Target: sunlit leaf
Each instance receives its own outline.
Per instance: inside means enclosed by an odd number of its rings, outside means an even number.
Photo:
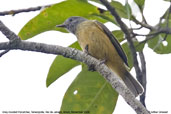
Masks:
[[[131,19],[132,13],[131,8],[128,2],[128,0],[125,5],[125,9],[127,14],[127,18],[130,19]]]
[[[56,57],[51,65],[51,67],[50,67],[46,81],[46,86],[48,87],[50,85],[60,77],[64,74],[71,70],[73,68],[78,65],[80,65],[80,62],[72,59],[66,58],[62,56],[61,57],[60,55]],[[75,43],[70,46],[70,47],[75,48],[81,50],[80,46],[79,46],[78,42],[75,42]]]
[[[114,1],[113,0],[110,4],[115,8],[120,17],[124,18],[129,19],[131,15],[131,10],[129,4],[126,4],[124,7],[120,2]],[[128,11],[127,12],[127,10],[128,10]]]
[[[113,17],[110,13],[111,12],[106,11],[106,12],[99,14],[93,14],[88,18],[91,19],[95,19],[103,23],[107,22],[111,22],[116,25],[119,26]]]
[[[144,6],[145,0],[135,0],[133,1],[137,4],[141,11],[143,10]]]
[[[133,61],[132,54],[127,42],[123,44],[122,43],[122,48],[123,48],[127,56],[128,60],[128,64],[131,69],[133,66]],[[139,52],[143,50],[144,48],[145,43],[141,43],[141,44],[137,41],[133,41],[136,51]]]
[[[149,46],[152,50],[153,48],[153,51],[159,54],[166,54],[171,53],[171,35],[169,34],[167,35],[163,33],[164,34],[160,34],[149,39],[151,40],[148,40],[148,48]],[[160,22],[158,26],[165,28],[168,26],[170,28],[171,26],[171,15],[169,16],[170,18],[167,19],[168,13],[167,11],[166,11],[164,16],[162,17],[166,19],[161,23]],[[154,33],[154,31],[153,31],[148,34],[150,34]]]
[[[133,60],[131,52],[127,42],[123,44],[122,43],[122,48],[123,48],[125,53],[126,53],[128,61],[129,68],[131,69],[133,66]]]
[[[136,42],[138,43],[134,44],[137,52],[141,52],[144,48],[145,44],[145,42],[143,43]]]
[[[122,30],[114,30],[116,31],[112,31],[112,34],[116,37],[119,42],[122,42],[124,39],[124,32],[123,34]]]
[[[82,71],[81,71],[77,77],[72,83],[65,94],[62,104],[61,111],[81,111],[82,113],[85,111],[89,112],[91,114],[112,114],[112,111],[113,113],[117,101],[118,95],[118,94],[104,78],[97,72],[91,72],[86,70],[88,69],[84,66]]]
[[[165,36],[165,34],[161,34],[157,36],[156,36],[150,40],[148,41],[148,45],[152,50],[153,48],[153,51],[159,54],[166,54],[171,53],[171,35],[168,35],[165,41],[163,41],[163,40]]]

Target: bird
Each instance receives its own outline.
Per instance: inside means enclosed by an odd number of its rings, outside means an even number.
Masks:
[[[86,52],[92,56],[99,60],[104,60],[104,62],[111,71],[115,73],[122,79],[125,84],[134,95],[136,98],[139,94],[140,96],[143,92],[143,88],[139,82],[131,75],[128,69],[128,64],[127,57],[124,51],[119,43],[115,37],[105,25],[96,20],[89,20],[85,18],[78,16],[72,16],[65,20],[64,23],[60,24],[61,25],[56,25],[56,27],[60,27],[64,28],[75,35],[77,38],[79,44],[83,51]]]

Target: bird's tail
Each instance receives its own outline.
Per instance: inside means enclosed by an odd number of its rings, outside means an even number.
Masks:
[[[136,97],[141,94],[142,94],[144,90],[140,83],[136,80],[135,79],[127,70],[124,74],[126,75],[122,78],[127,87],[128,87],[135,96]]]

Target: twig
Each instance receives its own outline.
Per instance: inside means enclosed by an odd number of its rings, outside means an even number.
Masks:
[[[171,34],[171,28],[163,27],[159,28],[158,31],[162,33]]]
[[[10,15],[14,15],[13,16],[19,13],[28,12],[41,10],[43,8],[49,7],[52,5],[47,5],[43,6],[40,6],[28,8],[25,9],[13,10],[0,12],[0,16]]]
[[[169,21],[171,10],[171,0],[170,0],[170,4],[168,14],[166,20],[166,28],[169,28]],[[163,39],[163,40],[167,40],[166,39],[168,35],[167,33],[166,33]]]
[[[170,0],[170,4],[168,13],[166,19],[167,20],[166,22],[166,26],[168,29],[169,25],[169,19],[171,11],[171,2]]]
[[[160,27],[158,26],[154,27],[150,25],[142,23],[143,22],[140,22],[134,18],[133,21],[137,24],[141,25],[141,26],[151,30],[152,31],[156,31],[156,33],[160,33],[171,34],[171,28],[167,27]]]
[[[0,20],[0,30],[8,39],[12,41],[16,39],[20,39],[17,35],[6,27],[3,26],[5,26]]]
[[[147,22],[144,15],[143,10],[140,10],[141,15],[144,23],[147,24]]]
[[[139,34],[132,32],[133,36],[133,37],[138,36],[147,36],[145,37],[151,36],[155,36],[161,33],[161,31],[157,31],[157,32],[149,34]]]
[[[164,39],[163,37],[163,41],[165,41],[168,35],[169,34],[165,34]]]
[[[138,77],[140,76],[141,78],[140,74],[141,76],[141,72],[137,58],[137,55],[136,50],[134,46],[133,42],[131,38],[132,38],[127,26],[126,27],[125,23],[123,23],[120,17],[116,11],[114,7],[111,6],[108,2],[109,1],[104,0],[100,0],[106,7],[111,13],[114,17],[117,22],[120,26],[123,32],[125,33],[127,41],[128,41],[128,44],[130,48],[133,59],[133,64],[136,72],[136,76]]]
[[[152,38],[156,38],[153,36],[149,36],[151,37],[148,37],[144,40],[140,42],[139,43],[138,45],[145,43],[149,40],[154,39]]]
[[[159,26],[154,27],[150,25],[142,23],[143,22],[140,22],[134,18],[133,21],[137,24],[141,25],[141,26],[151,30],[152,31],[156,31],[156,34],[158,32],[162,33],[171,34],[171,28],[167,27],[157,27]]]
[[[131,92],[120,79],[116,74],[110,71],[106,65],[101,63],[100,61],[85,53],[81,51],[71,48],[58,46],[56,45],[49,45],[41,43],[31,42],[19,40],[18,39],[17,35],[15,34],[14,36],[16,36],[14,39],[18,40],[17,44],[13,44],[15,45],[12,44],[17,42],[13,42],[9,43],[9,42],[0,43],[0,50],[4,50],[11,49],[11,50],[18,49],[26,51],[32,51],[45,53],[49,54],[62,55],[65,57],[77,60],[81,62],[83,62],[88,65],[92,65],[93,64],[97,72],[98,71],[112,86],[125,100],[137,113],[138,114],[149,114],[149,113],[146,109],[135,97]],[[1,21],[0,24],[0,30],[3,34],[4,32],[4,30],[9,30]],[[5,33],[13,34],[12,33],[14,32],[10,33],[12,31],[7,31]],[[13,39],[13,36],[10,35],[11,38],[8,39]]]
[[[171,34],[171,29],[170,28],[166,29],[168,28],[161,28],[156,32],[151,34],[154,34],[152,35],[147,35],[147,38],[139,43],[141,44],[147,42],[147,41],[152,39],[156,37],[155,36],[159,35],[160,33],[164,33],[168,35],[169,34]],[[165,37],[167,37],[166,35]]]
[[[135,30],[139,30],[144,27],[141,26],[137,28],[130,28],[131,31]]]
[[[142,77],[138,77],[141,79],[139,79],[141,84],[142,84],[143,88],[144,88],[144,92],[140,97],[140,101],[146,108],[145,98],[146,100],[146,86],[147,82],[146,77],[146,64],[145,57],[143,51],[139,52],[139,53],[141,64]]]
[[[139,21],[135,18],[133,18],[133,21],[137,24],[141,25],[143,27],[147,28],[151,30],[156,30],[156,28],[152,26],[145,23],[143,23]]]
[[[2,56],[10,51],[9,49],[6,50],[0,53],[0,57],[2,57]]]
[[[167,14],[168,11],[169,13],[170,5],[169,7],[166,11],[160,18],[158,24],[159,22],[159,26],[161,24],[163,19],[164,19]]]

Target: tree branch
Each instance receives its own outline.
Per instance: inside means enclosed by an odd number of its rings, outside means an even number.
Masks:
[[[25,9],[13,10],[0,12],[0,16],[10,15],[14,15],[13,16],[19,13],[28,12],[41,10],[43,8],[49,7],[52,5],[47,5],[43,6],[40,6],[28,8]]]
[[[154,33],[146,34],[139,34],[135,33],[132,31],[133,38],[137,36],[143,36],[147,37],[152,36],[152,37],[157,35],[161,33],[160,31]]]
[[[9,52],[11,50],[7,49],[9,50],[6,50],[0,53],[0,57],[1,57],[5,54]]]
[[[12,41],[18,39],[20,39],[16,34],[9,29],[0,21],[0,30],[8,39]]]
[[[165,34],[171,34],[171,28],[160,28],[157,32],[154,33],[148,34],[147,35],[140,35],[141,34],[138,35],[134,33],[135,36],[146,36],[146,39],[140,42],[139,44],[146,43],[148,40],[150,40],[156,37],[155,36],[159,35],[159,34],[161,34],[161,33],[165,33]],[[163,40],[165,40],[164,38]],[[164,37],[165,38],[165,37]]]
[[[106,65],[102,64],[101,63],[101,62],[94,58],[86,54],[81,51],[72,48],[68,48],[54,45],[49,45],[41,43],[30,42],[26,41],[19,41],[17,44],[13,45],[12,44],[8,42],[2,43],[0,43],[0,50],[11,49],[9,50],[19,49],[25,51],[29,51],[40,52],[49,54],[62,55],[65,57],[77,60],[81,62],[83,62],[88,65],[92,65],[95,66],[96,71],[98,71],[112,86],[125,100],[138,114],[149,114],[147,110],[145,108],[135,97],[125,85],[119,78],[119,77],[108,69]]]
[[[165,27],[157,27],[159,26],[154,27],[150,25],[137,21],[139,20],[133,19],[133,21],[137,24],[141,25],[141,26],[151,30],[152,31],[156,31],[156,33],[160,33],[171,34],[171,28]]]
[[[12,39],[12,41],[10,42],[6,42],[0,43],[0,50],[15,50],[19,49],[25,51],[29,51],[40,52],[50,54],[61,55],[65,57],[77,60],[81,62],[83,62],[88,65],[92,65],[93,64],[97,72],[98,71],[112,86],[125,100],[137,113],[138,114],[149,114],[149,113],[146,109],[135,97],[131,92],[125,85],[121,79],[113,72],[110,71],[107,66],[91,56],[86,54],[81,51],[72,48],[68,48],[55,45],[48,45],[46,44],[33,42],[23,41],[18,38],[18,36],[11,31],[0,21],[0,31],[5,35],[7,35],[8,39]],[[15,35],[9,35],[6,33],[13,34]],[[13,40],[14,39],[16,40]]]
[[[133,20],[136,24],[141,25],[141,26],[151,30],[156,30],[156,28],[152,26],[145,23],[139,21],[135,18],[133,18]]]
[[[144,89],[144,93],[140,96],[140,102],[146,107],[145,101],[146,97],[146,86],[147,82],[146,77],[146,64],[145,57],[143,51],[139,52],[139,53],[141,64],[142,77],[138,77],[141,79],[138,79],[142,81],[140,82],[142,85]]]
[[[170,4],[168,14],[166,18],[166,27],[168,30],[169,26],[169,21],[171,10],[171,0],[170,0]],[[163,39],[166,40],[166,39],[168,35],[167,33],[166,33]]]

